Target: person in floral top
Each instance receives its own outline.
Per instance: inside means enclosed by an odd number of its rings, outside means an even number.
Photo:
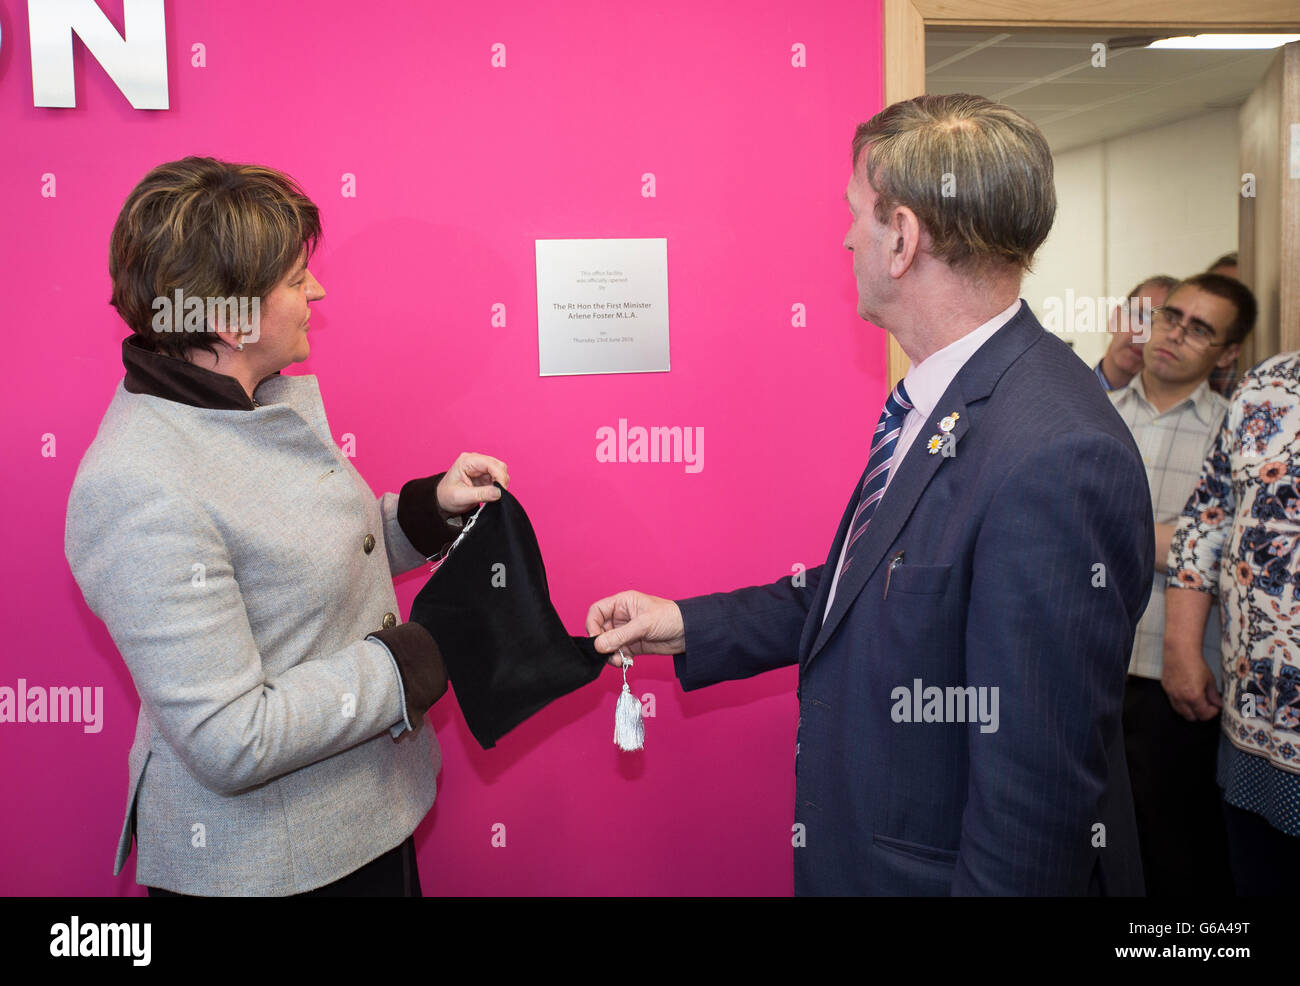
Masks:
[[[1243,375],[1197,485],[1178,522],[1170,545],[1162,680],[1174,709],[1189,720],[1208,720],[1222,713],[1217,779],[1223,789],[1233,875],[1239,895],[1281,894],[1292,872],[1285,862],[1300,862],[1300,635],[1300,437],[1300,352],[1288,352],[1268,359]],[[1201,636],[1213,598],[1218,597],[1222,627],[1222,692],[1201,659]]]

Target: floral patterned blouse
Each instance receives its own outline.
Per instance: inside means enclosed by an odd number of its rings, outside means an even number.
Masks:
[[[1233,748],[1252,756],[1231,775],[1258,777],[1263,761],[1290,776],[1269,781],[1270,801],[1290,788],[1284,802],[1300,789],[1300,353],[1287,353],[1268,359],[1244,375],[1232,398],[1224,423],[1202,469],[1200,480],[1177,523],[1169,554],[1171,584],[1217,594],[1223,629],[1223,732]],[[1297,819],[1269,818],[1277,828],[1293,829]],[[1258,800],[1258,795],[1233,797],[1225,790],[1229,803]],[[1292,814],[1279,805],[1265,815]]]

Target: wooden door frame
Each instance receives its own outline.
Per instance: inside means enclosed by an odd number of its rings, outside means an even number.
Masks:
[[[1267,30],[1294,32],[1300,27],[1294,0],[1237,0],[1229,5],[1220,0],[1151,0],[1139,5],[1130,0],[1009,0],[881,0],[883,17],[882,46],[883,93],[884,106],[925,93],[925,27],[971,28],[993,30],[1009,27],[1024,29],[1096,29],[1112,35],[1114,31],[1172,30],[1181,32]],[[887,367],[890,388],[906,373],[910,363],[891,335],[888,339]]]

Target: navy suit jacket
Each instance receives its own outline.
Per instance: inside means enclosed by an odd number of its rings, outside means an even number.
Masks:
[[[806,571],[806,585],[789,576],[773,584],[680,601],[687,649],[674,662],[685,691],[798,663],[800,720],[796,773],[795,893],[913,895],[972,894],[1051,895],[1142,894],[1143,882],[1121,728],[1122,697],[1135,629],[1149,597],[1154,550],[1152,507],[1144,466],[1130,434],[1087,366],[1060,340],[1046,332],[1023,302],[1016,315],[973,354],[944,393],[889,485],[822,622],[829,586],[857,499],[853,490],[825,565]],[[942,417],[957,413],[952,457],[926,451]],[[918,711],[914,694],[937,686],[945,700]],[[969,699],[982,694],[989,714],[996,688],[998,726]]]

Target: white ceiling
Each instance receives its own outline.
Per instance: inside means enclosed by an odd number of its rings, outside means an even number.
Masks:
[[[1164,51],[1124,45],[1124,32],[1070,31],[966,31],[926,30],[926,92],[938,94],[971,92],[1017,108],[1042,129],[1054,152],[1138,131],[1213,110],[1241,105],[1265,72],[1277,51]],[[1105,67],[1093,67],[1093,44],[1106,43]]]

